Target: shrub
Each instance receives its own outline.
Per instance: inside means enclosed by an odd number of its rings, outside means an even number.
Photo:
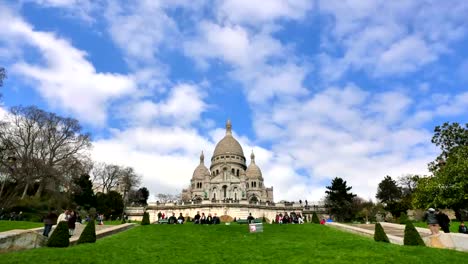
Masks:
[[[319,224],[320,224],[320,221],[316,213],[317,212],[313,212],[312,219],[312,223]]]
[[[425,244],[420,235],[419,234],[411,221],[407,221],[404,232],[404,245],[410,245],[421,246],[425,246]]]
[[[374,240],[378,242],[384,242],[388,243],[390,242],[385,232],[380,223],[376,223],[375,225]]]
[[[88,243],[95,243],[96,241],[95,223],[94,220],[90,220],[87,224],[79,238],[77,242],[77,244]]]
[[[63,221],[60,221],[53,232],[51,236],[48,240],[46,245],[49,247],[68,247],[69,245],[69,233],[68,226],[67,222]]]
[[[402,224],[406,224],[409,219],[406,213],[403,212],[403,214],[402,212],[399,218],[399,223]]]
[[[142,225],[149,225],[150,223],[149,217],[149,213],[147,212],[145,212],[143,216],[143,218],[141,224]]]

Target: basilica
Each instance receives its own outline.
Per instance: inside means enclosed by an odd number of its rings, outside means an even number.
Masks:
[[[267,189],[264,185],[264,180],[260,169],[255,162],[255,156],[253,151],[250,156],[250,163],[247,167],[247,163],[241,144],[232,136],[232,126],[229,119],[226,124],[226,135],[217,144],[212,155],[211,162],[208,170],[204,163],[204,156],[203,151],[200,156],[200,163],[195,169],[191,179],[190,186],[182,191],[182,200],[200,203],[204,200],[208,200],[212,202],[234,202],[245,201],[251,203],[273,203],[273,187]]]

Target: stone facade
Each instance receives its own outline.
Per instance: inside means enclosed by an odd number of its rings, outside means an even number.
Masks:
[[[246,167],[246,159],[242,148],[238,141],[233,137],[231,122],[228,120],[226,124],[226,135],[216,146],[211,161],[210,170],[204,165],[204,153],[202,152],[200,156],[200,163],[194,171],[191,179],[190,186],[182,191],[182,200],[186,202],[194,201],[200,204],[202,200],[219,201],[235,201],[246,200],[250,203],[263,202],[273,202],[273,187],[267,189],[264,185],[264,180],[260,168],[256,165],[254,153],[252,151],[250,165]]]
[[[183,190],[181,201],[162,203],[150,203],[146,208],[140,207],[130,207],[125,209],[130,220],[136,220],[141,221],[144,211],[148,212],[152,223],[158,220],[157,216],[159,212],[167,217],[173,214],[193,218],[197,212],[219,216],[227,223],[233,219],[246,219],[251,213],[254,218],[263,218],[270,223],[277,214],[292,213],[300,214],[310,221],[314,210],[327,218],[324,205],[305,205],[301,203],[283,202],[275,203],[273,197],[273,187],[269,188],[265,187],[262,172],[255,162],[255,156],[252,152],[250,164],[246,166],[246,161],[242,147],[232,134],[231,122],[228,120],[226,124],[226,136],[216,145],[209,168],[205,167],[203,151],[200,156],[200,163],[194,171],[188,188]]]

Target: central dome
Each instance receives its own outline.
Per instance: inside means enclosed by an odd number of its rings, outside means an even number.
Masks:
[[[232,135],[231,128],[231,123],[229,119],[226,124],[226,134],[224,138],[220,141],[218,143],[215,148],[214,152],[213,157],[220,155],[231,154],[237,155],[245,158],[244,155],[243,150],[240,144]]]

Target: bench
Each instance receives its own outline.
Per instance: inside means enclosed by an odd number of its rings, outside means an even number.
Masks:
[[[249,223],[247,219],[237,219],[236,223],[237,222],[239,224],[247,224]],[[253,220],[253,223],[262,223],[263,218],[262,220],[262,218],[257,218]]]
[[[168,219],[159,219],[158,222],[158,224],[168,224]]]

